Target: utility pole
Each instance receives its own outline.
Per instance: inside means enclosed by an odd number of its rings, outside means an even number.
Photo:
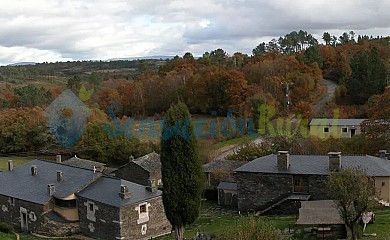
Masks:
[[[291,90],[290,85],[294,85],[291,83],[285,82],[284,84],[283,82],[285,89],[285,99],[286,111],[289,112],[290,108],[290,103],[291,105],[289,94],[290,96]]]

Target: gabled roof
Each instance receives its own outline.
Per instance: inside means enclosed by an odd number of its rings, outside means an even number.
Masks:
[[[76,195],[81,197],[102,203],[116,207],[120,207],[133,204],[142,202],[146,200],[158,197],[162,195],[162,193],[159,189],[155,192],[151,192],[146,189],[146,187],[141,185],[117,178],[109,177],[102,177],[93,183],[87,188],[86,188],[77,194]],[[131,195],[129,199],[122,199],[119,194],[120,193],[121,185],[126,185]]]
[[[161,171],[161,166],[160,155],[154,152],[148,154],[138,158],[132,161],[134,163],[138,165],[144,169],[149,172],[154,172]]]
[[[327,119],[313,118],[310,123],[309,125],[312,126],[359,126],[362,122],[366,120],[367,119]]]
[[[289,166],[288,170],[279,170],[277,166],[277,155],[273,154],[258,158],[234,170],[237,172],[269,173],[281,174],[312,175],[329,175],[329,156],[325,155],[289,155],[290,166]],[[366,171],[369,176],[390,176],[390,160],[387,160],[380,158],[367,155],[363,156],[343,156],[341,158],[341,167],[360,167]]]
[[[64,198],[81,190],[101,175],[88,170],[69,166],[53,162],[41,160],[34,160],[21,166],[15,167],[13,171],[5,171],[0,173],[0,194],[6,196],[12,197],[23,200],[35,203],[42,204],[48,201],[50,198],[47,185],[52,183],[55,187],[55,192],[53,196],[59,198]],[[63,171],[64,180],[60,182],[57,181],[57,171]],[[33,165],[37,166],[37,175],[33,176],[31,173],[31,168]]]
[[[81,159],[75,156],[67,160],[62,162],[63,164],[76,167],[92,170],[95,168],[100,168],[106,166],[106,164],[100,162],[90,161],[92,160]]]
[[[344,224],[344,222],[341,218],[338,210],[335,204],[332,200],[321,200],[317,201],[301,201],[301,207],[299,210],[299,218],[296,224],[305,225],[315,225],[324,224],[328,225],[337,224]]]
[[[209,173],[213,172],[217,170],[232,171],[237,168],[242,166],[249,162],[247,161],[229,160],[224,160],[220,159],[222,160],[216,160],[209,163],[203,165],[203,171],[207,173]]]
[[[218,186],[217,185],[217,189],[230,190],[237,190],[237,183],[233,182],[220,182]]]

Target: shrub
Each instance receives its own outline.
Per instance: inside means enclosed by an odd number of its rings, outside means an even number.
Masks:
[[[0,223],[0,232],[7,233],[14,233],[15,231],[12,225],[5,223]]]
[[[248,218],[241,218],[231,227],[227,229],[223,233],[218,236],[218,239],[225,240],[274,240],[278,238],[279,232],[275,227],[272,222],[266,220],[260,217],[253,217]]]

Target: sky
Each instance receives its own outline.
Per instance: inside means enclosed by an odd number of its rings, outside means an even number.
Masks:
[[[181,56],[190,51],[195,56],[200,56],[205,52],[221,48],[231,55],[237,52],[251,54],[252,49],[262,42],[302,29],[314,35],[317,39],[321,39],[322,33],[326,31],[339,37],[343,32],[352,30],[357,34],[377,35],[386,36],[390,35],[390,0],[224,0],[88,0],[19,0],[15,1],[0,0],[0,65],[18,62],[47,62],[81,60],[105,60],[115,58],[150,56]]]

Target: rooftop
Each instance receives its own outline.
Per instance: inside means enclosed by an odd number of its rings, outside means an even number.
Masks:
[[[63,164],[76,167],[92,170],[95,168],[101,168],[105,166],[106,166],[106,164],[89,160],[79,158],[76,156],[62,162]]]
[[[161,166],[160,155],[154,152],[148,154],[133,160],[131,161],[134,163],[138,165],[144,169],[149,172],[156,172],[161,170]]]
[[[237,190],[237,183],[233,182],[220,182],[218,186],[217,185],[217,189],[230,190]]]
[[[327,119],[313,118],[310,123],[309,125],[312,126],[359,126],[362,122],[366,120],[367,119]]]
[[[50,198],[47,187],[48,184],[53,184],[55,187],[55,192],[53,196],[59,198],[64,198],[81,190],[100,175],[89,170],[69,166],[53,162],[41,160],[34,160],[23,165],[14,168],[13,171],[5,171],[0,173],[0,194],[6,196],[14,197],[14,198],[36,203],[41,204],[47,202]],[[63,173],[64,180],[60,182],[57,181],[57,171],[62,171]],[[31,173],[31,168],[34,164],[37,168],[37,175],[33,176]]]
[[[277,166],[277,154],[272,154],[258,158],[234,170],[237,172],[274,173],[278,174],[315,175],[329,175],[329,155],[289,155],[290,167],[286,170],[279,170]],[[390,176],[390,160],[387,160],[380,158],[367,155],[361,156],[349,156],[341,155],[341,167],[360,167],[365,170],[368,175],[373,176]]]
[[[146,187],[138,184],[123,180],[118,178],[108,177],[102,177],[93,183],[87,188],[75,195],[116,207],[120,207],[137,203],[153,198],[161,196],[162,192],[158,190],[155,192],[151,192],[146,189]],[[132,197],[126,199],[121,198],[119,194],[120,193],[121,185],[126,185]]]
[[[332,200],[322,200],[318,201],[301,201],[301,207],[299,210],[299,217],[296,224],[305,225],[319,225],[324,224],[328,225],[339,224],[344,224],[341,218],[338,210]]]
[[[233,171],[233,170],[242,166],[249,162],[245,161],[229,160],[224,160],[220,159],[222,160],[216,160],[209,163],[203,165],[203,171],[207,173],[213,172],[217,170]]]

